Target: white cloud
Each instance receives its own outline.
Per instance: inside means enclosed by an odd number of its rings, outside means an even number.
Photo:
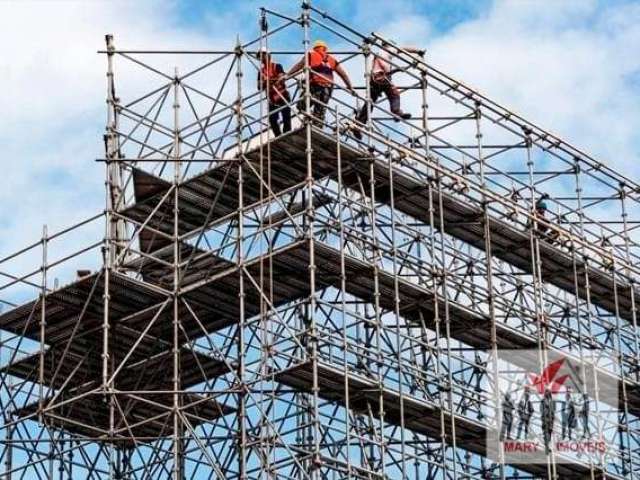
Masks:
[[[1,125],[3,133],[14,124],[33,123],[48,121],[62,122],[83,108],[90,110],[96,105],[96,94],[104,95],[104,82],[105,60],[95,52],[104,46],[104,33],[115,33],[121,41],[143,44],[149,41],[167,41],[166,37],[154,38],[155,32],[167,29],[171,33],[171,26],[166,24],[161,6],[154,8],[147,2],[0,2],[0,28],[5,39],[0,45],[0,52],[5,76],[2,100],[5,111]]]
[[[542,126],[555,132],[615,167],[623,168],[638,165],[640,138],[640,57],[634,53],[640,49],[640,6],[636,3],[601,3],[591,0],[573,0],[553,2],[499,0],[494,3],[490,10],[477,18],[460,24],[452,30],[436,37],[427,18],[411,11],[393,15],[379,30],[400,43],[409,43],[428,47],[428,60],[437,67]]]
[[[2,145],[3,173],[6,187],[0,190],[0,224],[3,232],[0,249],[4,253],[38,237],[42,224],[48,223],[52,229],[59,229],[103,209],[103,168],[93,160],[103,155],[102,138],[106,116],[106,56],[97,54],[97,50],[105,48],[104,37],[106,33],[114,33],[117,45],[129,48],[187,48],[202,49],[225,42],[225,46],[231,44],[221,25],[209,35],[185,29],[175,22],[177,5],[173,2],[132,2],[121,1],[59,2],[35,1],[0,2],[0,74],[1,78],[0,103],[3,107],[3,114],[0,118],[0,141]],[[139,76],[137,86],[146,81]]]
[[[12,187],[0,190],[0,226],[4,234],[0,240],[0,251],[6,252],[37,236],[43,222],[57,229],[91,214],[103,207],[103,169],[92,160],[103,153],[101,139],[105,116],[105,58],[95,53],[104,47],[104,33],[114,33],[117,45],[135,48],[206,48],[232,45],[238,25],[253,31],[256,27],[253,5],[250,22],[246,4],[237,11],[203,19],[207,30],[195,30],[176,22],[176,2],[27,2],[0,2],[0,63],[2,116],[0,126],[5,183]],[[416,14],[410,2],[402,2],[392,11],[384,1],[360,2],[355,9],[354,20],[374,15],[380,22],[378,30],[400,42],[428,47],[429,60],[451,74],[596,155],[620,168],[638,164],[640,61],[640,7],[636,4],[600,6],[594,1],[545,2],[543,9],[538,1],[497,1],[487,13],[438,37],[427,16]]]
[[[498,1],[487,16],[461,25],[446,35],[431,42],[429,51],[431,60],[439,67],[478,89],[499,102],[510,106],[527,118],[553,131],[616,166],[637,165],[638,134],[640,106],[637,83],[630,82],[630,75],[640,71],[640,57],[634,54],[640,47],[640,5],[610,6],[601,11],[594,1],[548,2],[541,8],[540,2],[520,1]]]
[[[425,42],[431,35],[431,26],[428,18],[418,15],[408,15],[397,18],[392,21],[385,24],[380,32],[385,38],[394,39],[404,45],[424,46]]]

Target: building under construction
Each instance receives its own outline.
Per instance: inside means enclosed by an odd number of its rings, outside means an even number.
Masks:
[[[105,170],[106,210],[61,232],[44,231],[41,239],[0,259],[0,399],[2,407],[0,470],[2,479],[337,479],[640,478],[640,399],[638,309],[640,266],[640,184],[440,71],[430,61],[375,33],[363,34],[306,3],[292,16],[264,9],[257,15],[256,39],[225,51],[150,51],[117,49],[117,38],[106,36],[107,120],[103,156],[95,165]],[[599,454],[566,456],[553,448],[542,462],[511,461],[502,447],[491,453],[487,441],[506,419],[495,359],[514,350],[537,352],[534,367],[516,355],[511,368],[544,372],[552,355],[563,355],[582,366],[580,376],[596,409],[581,429],[607,445]],[[312,116],[308,59],[302,75],[287,80],[294,116],[292,130],[275,138],[269,129],[266,93],[256,89],[257,52],[264,48],[285,65],[296,63],[320,36],[356,81],[354,93],[336,86],[322,123]],[[381,52],[390,53],[405,110],[414,113],[411,119],[395,118],[384,99],[371,103],[369,75],[372,59]],[[548,215],[538,215],[534,206],[544,193],[548,193]],[[534,418],[529,439],[535,443],[545,432]],[[355,111],[369,108],[367,124],[354,123]],[[617,385],[614,401],[604,397],[605,385]]]

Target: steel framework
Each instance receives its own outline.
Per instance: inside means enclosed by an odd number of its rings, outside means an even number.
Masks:
[[[105,139],[106,208],[104,212],[60,232],[43,231],[41,240],[1,259],[0,376],[2,478],[337,479],[436,478],[640,478],[640,392],[637,297],[640,274],[640,184],[438,70],[426,60],[375,34],[363,35],[306,2],[294,17],[262,8],[257,39],[226,51],[150,51],[116,49],[113,36],[106,36],[107,120]],[[565,463],[551,453],[546,464],[510,464],[502,458],[488,459],[484,439],[499,415],[490,357],[510,349],[537,349],[539,368],[545,367],[547,352],[564,352],[586,365],[582,381],[598,385],[613,381],[620,385],[616,413],[597,397],[600,412],[592,421],[597,432],[616,432],[607,455]],[[315,34],[328,38],[342,64],[359,82],[354,94],[336,86],[323,123],[312,122],[308,64],[301,78],[287,79],[296,109],[293,130],[276,138],[269,134],[265,94],[255,90],[256,50],[266,48],[281,60],[300,58]],[[412,119],[397,121],[383,102],[371,103],[368,74],[373,53],[390,52],[407,110],[418,112]],[[543,192],[550,193],[551,217],[541,218],[532,207]],[[366,125],[354,123],[354,110],[366,105],[370,112]],[[301,41],[302,49],[282,48]]]

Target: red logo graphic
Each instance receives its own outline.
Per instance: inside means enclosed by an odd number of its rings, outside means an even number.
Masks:
[[[532,384],[540,395],[543,395],[547,387],[551,392],[552,394],[556,394],[560,392],[564,386],[565,381],[571,376],[568,374],[555,378],[566,359],[562,358],[550,364],[542,371],[541,376],[533,373],[529,374]]]

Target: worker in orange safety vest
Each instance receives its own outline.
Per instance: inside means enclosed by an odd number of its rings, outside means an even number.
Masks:
[[[340,77],[344,83],[346,88],[353,93],[353,88],[349,77],[336,58],[328,53],[328,49],[326,43],[320,40],[315,42],[312,50],[307,53],[309,66],[310,70],[309,74],[310,80],[309,86],[313,108],[314,123],[321,123],[324,119],[326,111],[326,107],[332,95],[334,84],[334,72]],[[304,69],[305,63],[305,59],[303,58],[289,70],[288,75],[292,76]]]
[[[273,62],[271,55],[263,48],[258,54],[261,64],[258,74],[258,90],[264,90],[267,94],[269,117],[269,124],[275,136],[278,136],[291,130],[291,110],[289,105],[290,97],[285,84],[285,75],[284,70],[281,64]],[[280,127],[280,116],[282,119],[282,130]]]

